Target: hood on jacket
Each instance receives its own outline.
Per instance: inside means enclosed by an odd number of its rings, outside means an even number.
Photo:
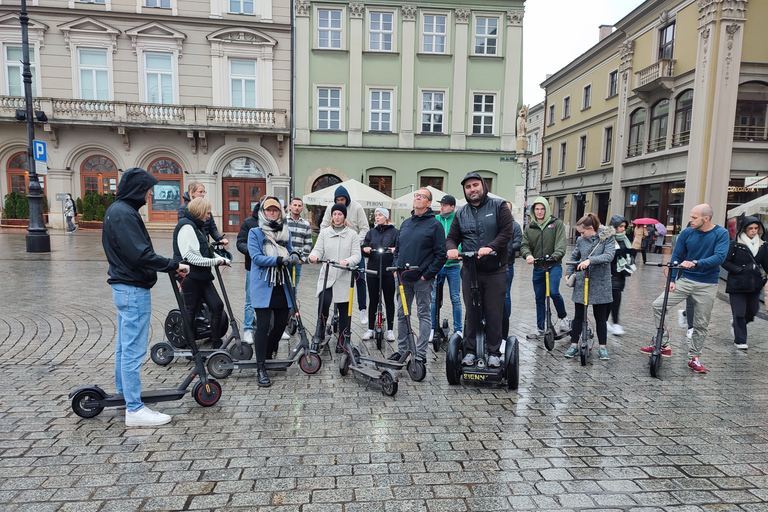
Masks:
[[[334,203],[336,198],[340,197],[344,197],[345,199],[345,206],[349,206],[351,202],[351,199],[347,190],[344,186],[339,185],[336,190],[334,194]]]
[[[415,214],[414,210],[411,211],[411,217],[414,218],[424,218],[422,219],[431,218],[435,218],[436,216],[434,211],[430,208],[428,208],[425,213],[424,213],[420,215]]]
[[[599,242],[602,243],[612,237],[616,234],[614,227],[610,226],[601,226],[598,230]]]
[[[258,215],[260,207],[260,202],[255,202],[252,212],[252,217],[258,220]]]
[[[144,169],[138,168],[130,168],[125,171],[120,181],[115,199],[130,202],[133,206],[138,205],[137,209],[146,203],[145,198],[148,191],[160,181]]]
[[[617,214],[611,217],[609,224],[611,227],[615,228],[619,227],[622,223],[626,223],[628,228],[629,224],[629,223],[627,219],[621,215]]]
[[[185,191],[182,196],[183,202],[182,204],[186,204],[190,202],[191,201],[191,197],[190,197],[188,192],[186,191]]]
[[[751,216],[745,216],[740,222],[738,231],[736,235],[736,239],[738,240],[741,234],[745,232],[746,228],[752,224],[758,224],[758,233],[757,235],[762,241],[763,237],[764,231],[762,223],[757,217]]]
[[[540,196],[531,204],[529,212],[530,221],[537,224],[537,225],[541,226],[549,222],[551,215],[550,207],[549,203],[546,198]],[[542,222],[540,224],[536,219],[534,211],[535,204],[541,204],[545,206],[545,214]]]
[[[483,188],[483,196],[478,206],[483,204],[487,200],[489,191],[487,183],[478,173],[474,172],[470,172],[461,180],[462,189],[465,182],[471,179],[478,179],[481,181]],[[467,202],[467,204],[471,204],[470,200],[465,191],[464,193],[464,197]]]

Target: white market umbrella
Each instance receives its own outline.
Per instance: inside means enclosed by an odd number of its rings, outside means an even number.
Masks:
[[[335,192],[338,186],[344,186],[349,194],[350,198],[358,203],[364,208],[378,208],[376,207],[392,208],[393,200],[388,196],[354,179],[351,179],[343,182],[303,196],[303,200],[306,205],[325,206],[333,205],[335,201]]]
[[[413,202],[415,190],[414,191],[407,193],[400,197],[395,199],[394,202],[393,209],[410,210],[413,208]],[[426,188],[432,195],[432,203],[431,208],[434,210],[440,210],[440,200],[446,194],[442,191],[431,186],[418,188]]]

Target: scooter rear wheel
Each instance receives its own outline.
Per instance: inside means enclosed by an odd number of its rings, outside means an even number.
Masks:
[[[551,329],[546,329],[544,336],[544,344],[547,351],[552,351],[555,345],[555,334]]]
[[[505,369],[506,373],[507,387],[508,390],[516,390],[519,386],[519,343],[515,337],[509,337],[506,346],[506,350],[510,351]]]
[[[580,346],[579,350],[580,354],[580,357],[581,365],[584,366],[586,365],[588,356],[589,354],[589,348],[588,348],[584,346]]]
[[[286,329],[286,333],[292,336],[296,333],[298,327],[298,323],[294,315],[289,318],[288,324]]]
[[[339,369],[340,375],[345,376],[349,373],[349,365],[350,363],[348,354],[345,353],[340,356],[339,362]]]
[[[167,339],[175,348],[187,348],[183,330],[183,318],[179,309],[173,309],[168,314],[165,320],[164,328]]]
[[[304,373],[311,375],[317,373],[320,369],[322,365],[322,362],[318,354],[313,353],[309,353],[299,359],[299,366]]]
[[[169,343],[164,341],[155,344],[151,347],[150,354],[152,361],[161,366],[166,366],[174,359],[174,347]]]
[[[407,365],[407,369],[410,376],[413,381],[418,382],[423,381],[426,376],[426,366],[423,361],[411,358]]]
[[[377,349],[380,350],[382,349],[384,336],[383,329],[380,327],[376,327],[374,334],[375,341]]]
[[[660,376],[660,371],[662,363],[662,357],[660,353],[658,354],[652,354],[650,358],[650,375],[655,378]]]
[[[103,411],[104,408],[98,404],[103,397],[98,391],[86,389],[76,393],[72,400],[72,409],[77,415],[83,418],[91,418],[96,416]]]
[[[221,387],[216,380],[209,379],[207,387],[199,380],[193,389],[193,395],[196,402],[203,407],[209,407],[215,405],[221,397]]]
[[[241,344],[234,343],[229,349],[230,354],[235,360],[242,361],[251,360],[253,353],[253,349],[249,344],[245,343],[239,343]]]
[[[218,352],[209,357],[207,361],[207,372],[213,377],[217,379],[224,379],[231,375],[233,368],[224,368],[227,366],[232,365],[232,359],[230,355],[224,352]]]
[[[446,375],[448,383],[452,385],[456,385],[460,384],[462,374],[461,361],[463,355],[461,350],[462,338],[455,333],[449,340],[446,352]]]
[[[388,370],[383,371],[379,379],[381,384],[383,393],[388,396],[393,396],[397,393],[398,389],[398,385],[397,378],[391,370],[387,369]]]

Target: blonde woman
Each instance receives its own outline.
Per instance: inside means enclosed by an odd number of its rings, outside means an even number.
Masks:
[[[196,198],[205,198],[207,193],[204,185],[198,181],[193,181],[188,184],[188,191],[183,194],[183,202],[178,211],[178,219],[181,220],[184,216],[183,212],[188,209],[189,202]],[[228,245],[228,240],[221,234],[219,232],[213,218],[210,214],[205,221],[202,231],[206,238],[209,236],[218,242],[222,242],[224,245]]]

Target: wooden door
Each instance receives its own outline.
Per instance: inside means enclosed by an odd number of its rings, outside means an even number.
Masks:
[[[222,180],[223,196],[223,221],[222,232],[237,232],[243,221],[252,215],[253,208],[260,197],[266,192],[266,179],[245,179],[225,178]]]

